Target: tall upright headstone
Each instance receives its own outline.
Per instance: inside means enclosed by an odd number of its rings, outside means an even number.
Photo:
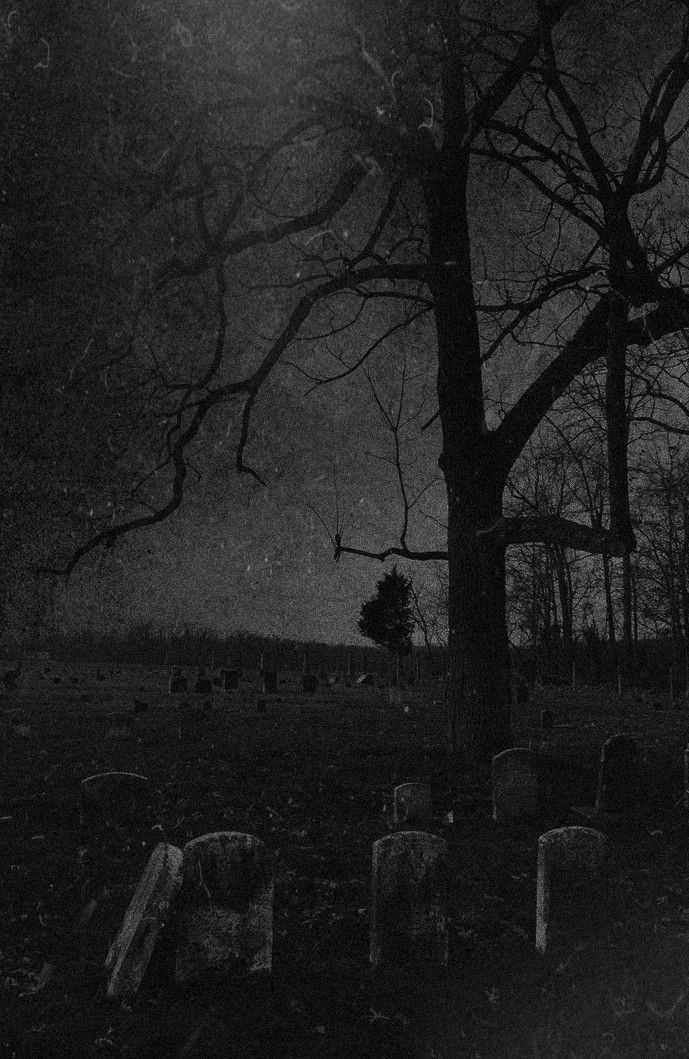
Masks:
[[[439,837],[419,831],[404,831],[385,836],[373,844],[372,859],[372,895],[370,937],[370,961],[373,968],[418,963],[446,966],[448,957],[448,935],[446,915],[446,842]]]
[[[627,735],[619,733],[611,737],[604,743],[601,752],[596,803],[596,810],[601,813],[620,814],[628,814],[634,812],[639,806],[643,798],[643,782],[641,753],[635,741]]]
[[[236,832],[215,832],[194,839],[184,847],[183,883],[179,899],[179,928],[175,977],[180,981],[196,980],[209,972],[221,972],[239,966],[250,972],[271,970],[273,926],[273,859],[264,843],[254,836]]]
[[[540,789],[536,756],[532,751],[524,748],[510,748],[493,757],[492,762],[492,786],[493,820],[498,823],[514,822],[531,818],[537,814],[540,803]]]
[[[604,911],[608,894],[608,841],[605,835],[591,828],[572,826],[552,830],[540,836],[538,846],[536,917],[536,950],[542,954],[555,943],[567,943],[598,923]]]

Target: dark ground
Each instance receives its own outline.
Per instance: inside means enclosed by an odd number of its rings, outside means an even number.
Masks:
[[[416,691],[408,715],[376,689],[328,690],[308,698],[282,686],[278,695],[263,699],[256,690],[207,696],[199,740],[179,742],[176,700],[166,694],[162,670],[128,667],[96,680],[96,667],[53,670],[17,696],[3,695],[4,714],[17,707],[32,729],[29,737],[5,727],[0,776],[0,907],[3,924],[0,945],[0,1054],[10,1056],[266,1057],[689,1056],[689,835],[681,805],[683,748],[689,740],[689,714],[658,712],[638,695],[623,700],[601,689],[542,691],[515,721],[515,744],[538,737],[537,718],[544,703],[552,706],[558,725],[539,749],[548,796],[542,818],[528,826],[501,827],[492,823],[486,777],[457,777],[444,750],[442,711],[438,690]],[[215,829],[245,831],[264,839],[276,853],[273,975],[269,980],[227,980],[193,988],[173,985],[169,972],[174,945],[173,926],[161,940],[138,995],[124,1002],[106,999],[103,963],[152,846],[163,836],[178,846]],[[372,976],[367,965],[371,843],[392,829],[387,821],[394,785],[414,778],[431,784],[439,816],[454,806],[454,825],[438,825],[449,846],[450,965],[433,976]],[[642,819],[611,831],[615,868],[613,902],[596,936],[542,960],[533,952],[537,835],[561,824],[584,823],[569,807],[593,805],[599,748],[607,736],[622,729],[637,738],[645,754],[640,784],[649,793]],[[79,780],[107,768],[141,772],[149,777],[160,801],[154,813],[163,830],[142,832],[146,845],[123,836],[81,834],[78,809]],[[132,710],[136,697],[150,705],[125,727],[115,715]]]

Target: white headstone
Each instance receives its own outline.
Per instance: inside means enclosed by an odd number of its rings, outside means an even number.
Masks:
[[[602,909],[606,893],[608,846],[607,836],[598,831],[587,827],[571,826],[552,830],[540,836],[538,846],[536,917],[536,951],[546,953],[554,929],[567,938],[580,931],[584,922]]]

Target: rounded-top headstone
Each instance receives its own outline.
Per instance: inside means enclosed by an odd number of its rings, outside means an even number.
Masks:
[[[641,770],[641,753],[637,744],[630,736],[620,733],[609,738],[604,744],[601,751],[596,807],[597,812],[616,814],[624,814],[632,812],[638,807],[642,799],[643,789]]]
[[[573,935],[580,934],[590,925],[598,922],[606,904],[608,881],[608,839],[602,832],[586,827],[572,826],[552,830],[540,836],[538,844],[536,919],[536,950],[543,954],[554,940],[569,942]]]
[[[250,972],[271,969],[272,957],[273,881],[273,859],[263,841],[251,835],[234,832],[216,832],[201,836],[184,847],[183,883],[179,901],[180,913],[176,968],[176,980],[187,981],[198,979],[208,972],[221,972],[238,965]]]
[[[525,748],[510,748],[492,758],[492,784],[493,820],[499,823],[529,819],[537,814],[540,803],[540,788],[535,753]]]
[[[370,961],[373,968],[418,963],[446,966],[448,957],[448,940],[446,914],[446,842],[439,837],[419,831],[404,831],[383,837],[372,845],[372,894],[370,944]]]
[[[428,825],[431,819],[432,803],[432,793],[430,787],[424,784],[416,782],[409,782],[398,786],[394,789],[393,800],[393,817],[395,825],[404,826],[408,829]]]

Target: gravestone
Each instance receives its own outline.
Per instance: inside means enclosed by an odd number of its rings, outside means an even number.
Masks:
[[[183,693],[187,693],[187,679],[182,673],[180,667],[174,667],[170,675],[169,682],[169,693],[174,694]]]
[[[211,678],[207,676],[205,668],[199,667],[193,691],[198,694],[208,694],[212,692],[213,686]]]
[[[314,694],[318,691],[319,676],[315,673],[307,672],[303,674],[303,680],[302,684],[304,693],[309,694]]]
[[[181,849],[161,841],[154,849],[125,915],[121,928],[111,946],[104,966],[109,976],[107,995],[112,998],[136,992],[146,971],[157,939],[167,920],[170,909],[177,895],[182,879],[181,875],[183,856]]]
[[[396,826],[405,825],[407,830],[416,829],[421,829],[429,825],[432,817],[432,793],[430,787],[421,783],[411,782],[397,786],[394,791],[393,798],[393,819]]]
[[[492,758],[492,790],[493,820],[498,823],[514,822],[531,818],[537,814],[540,803],[540,787],[538,778],[536,758],[532,751],[524,748],[508,749]]]
[[[278,687],[278,673],[274,670],[266,670],[263,675],[262,686],[263,694],[273,694],[277,693]]]
[[[137,773],[110,771],[89,776],[82,780],[80,786],[80,818],[83,842],[88,846],[97,847],[106,838],[119,842],[131,840],[144,845],[150,838],[157,811],[157,798],[146,777]]]
[[[222,688],[225,692],[238,689],[239,685],[239,671],[232,669],[230,670],[224,670],[222,676]]]
[[[442,838],[419,831],[404,831],[383,837],[373,844],[372,861],[372,898],[370,936],[370,961],[373,968],[409,964],[428,964],[446,966],[448,957],[448,936],[446,914],[446,843]]]
[[[196,980],[208,972],[219,972],[239,967],[250,973],[263,970],[270,971],[272,966],[273,866],[272,858],[263,842],[251,835],[234,832],[218,832],[204,835],[188,843],[184,849],[184,879],[179,899],[179,930],[176,963],[176,979],[184,982]]]
[[[552,830],[540,836],[538,846],[536,917],[536,950],[542,954],[550,947],[559,943],[569,944],[573,938],[598,927],[607,905],[609,877],[608,841],[605,835],[591,828],[572,826]]]
[[[635,741],[625,734],[618,734],[611,737],[604,743],[601,753],[596,804],[596,812],[614,814],[626,814],[634,812],[642,801],[643,787],[641,768],[641,753]]]

